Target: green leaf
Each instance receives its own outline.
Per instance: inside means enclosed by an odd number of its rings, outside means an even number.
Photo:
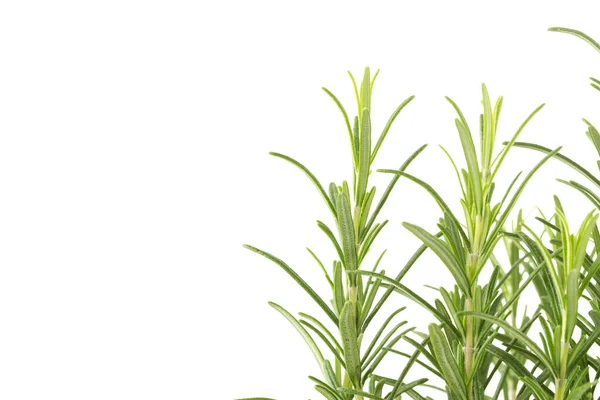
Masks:
[[[442,378],[441,373],[438,372],[438,371],[427,364],[419,360],[415,360],[417,361],[415,362],[433,374],[441,378]],[[387,347],[384,347],[383,350],[388,352],[402,356],[410,359],[411,355],[398,350]]]
[[[403,101],[392,114],[388,120],[380,136],[377,141],[372,153],[370,161],[372,165],[379,150],[389,131],[393,123],[399,114],[403,109],[407,105],[416,97],[411,95],[410,97]]]
[[[440,287],[439,291],[446,305],[446,307],[454,324],[460,332],[460,337],[465,338],[465,333],[463,324],[460,317],[458,316],[456,308],[453,301],[449,294],[444,288]]]
[[[550,282],[544,286],[545,293],[544,294],[549,296],[553,302],[558,305],[556,308],[560,315],[560,310],[564,309],[564,300],[562,295],[564,286],[561,283],[561,279],[555,268],[551,258],[559,253],[550,254],[550,253],[543,243],[540,237],[533,232],[528,226],[523,226],[530,234],[537,246],[537,257],[541,257],[541,260],[537,260],[538,264],[543,264]],[[523,233],[521,233],[521,237],[525,238],[527,236]]]
[[[454,160],[450,154],[443,146],[439,145],[440,149],[442,150],[449,160],[454,170],[461,189],[461,192],[464,198],[468,197],[467,196],[462,180],[461,176]]]
[[[421,245],[415,253],[411,257],[407,262],[400,272],[395,276],[395,281],[390,279],[391,282],[400,282],[427,248],[425,245]],[[360,330],[364,332],[369,324],[376,315],[383,305],[387,300],[394,290],[394,287],[389,287],[384,293],[379,300],[368,317],[366,317]],[[439,232],[437,236],[440,236]]]
[[[353,155],[355,155],[356,151],[354,147],[353,134],[348,115],[346,111],[341,103],[335,95],[330,91],[324,87],[321,89],[326,92],[329,96],[335,103],[341,112],[344,118],[345,123],[348,131],[352,152]],[[356,163],[356,159],[353,161]]]
[[[333,301],[336,309],[340,314],[345,302],[344,285],[343,281],[342,266],[340,262],[336,261],[334,264],[334,294]]]
[[[545,267],[542,265],[540,265],[530,272],[528,277],[519,287],[515,289],[511,298],[507,299],[502,307],[496,313],[496,315],[502,315],[514,304],[519,300],[522,293],[532,280],[533,281],[538,274]]]
[[[571,392],[567,398],[567,400],[578,400],[582,399],[585,394],[592,390],[594,386],[598,383],[598,381],[594,381],[592,382],[588,382],[578,387],[571,391]]]
[[[339,326],[346,363],[346,369],[351,381],[355,387],[361,387],[361,369],[359,349],[357,342],[358,338],[356,323],[357,323],[355,305],[348,301],[347,301],[344,306],[340,315],[340,321]]]
[[[458,366],[446,339],[440,327],[435,324],[429,324],[429,332],[434,354],[439,363],[440,369],[446,383],[457,396],[461,399],[467,399],[467,390]]]
[[[379,74],[380,70],[381,69],[377,69],[377,70],[374,75],[372,79],[370,84],[371,92],[373,91],[374,84]]]
[[[354,119],[353,128],[353,139],[355,152],[354,157],[354,165],[355,169],[358,168],[359,163],[359,159],[360,137],[360,128],[359,119],[357,115]],[[354,179],[356,180],[356,172],[354,175]],[[356,181],[355,184],[356,186]]]
[[[552,27],[547,30],[554,32],[557,32],[570,34],[575,36],[585,41],[593,47],[598,51],[600,51],[600,44],[599,44],[593,39],[591,37],[580,31],[573,29],[561,27]]]
[[[325,374],[325,371],[323,367],[325,361],[320,350],[310,335],[298,321],[286,310],[284,308],[273,302],[269,302],[269,305],[273,307],[285,317],[300,334],[305,341],[308,346],[322,369],[323,374]]]
[[[471,290],[469,282],[465,272],[457,262],[446,243],[432,235],[419,226],[404,222],[402,225],[416,236],[435,253],[446,266],[453,276],[457,284],[466,295],[471,296]]]
[[[530,149],[538,151],[547,154],[553,153],[553,156],[553,157],[562,162],[581,174],[600,188],[600,181],[590,172],[582,166],[573,160],[559,153],[554,153],[556,151],[536,144],[524,142],[515,142],[513,147],[518,147]]]
[[[316,327],[316,326],[305,320],[300,320],[299,322],[314,332],[330,350],[335,358],[339,360],[342,365],[345,365],[343,357],[341,353],[341,349],[337,349],[324,333]]]
[[[430,344],[429,338],[427,335],[427,343],[422,342],[420,343],[416,341],[409,337],[405,337],[404,340],[411,345],[431,363],[432,367],[439,371],[440,369],[438,360],[435,357],[432,352],[431,352],[424,346]],[[438,372],[438,375],[443,378],[441,375],[441,372]]]
[[[578,271],[583,264],[587,253],[587,246],[590,242],[592,235],[593,230],[596,228],[596,223],[598,216],[594,210],[587,215],[581,225],[576,237],[576,240],[574,252],[574,257],[572,269],[577,267]]]
[[[320,221],[316,221],[319,228],[323,231],[330,240],[334,247],[339,257],[342,262],[344,259],[344,254],[335,236],[331,230],[327,225]]]
[[[429,380],[426,378],[422,378],[401,386],[396,389],[391,391],[389,397],[389,398],[394,399],[399,398],[400,395],[406,392],[408,392],[415,387],[423,384]]]
[[[330,362],[326,359],[324,363],[325,377],[326,379],[329,384],[332,388],[334,387],[338,387],[341,383],[341,369],[338,374],[334,373],[334,372]],[[336,360],[336,366],[341,365],[337,359]]]
[[[523,363],[511,354],[493,345],[488,345],[485,350],[499,359],[505,364],[521,379],[525,377],[531,378],[526,383],[529,388],[541,399],[549,399],[548,395],[552,395],[548,388],[542,386],[523,364]]]
[[[400,177],[399,175],[396,175],[390,182],[384,193],[378,203],[365,227],[364,232],[368,232],[373,224],[379,213],[383,207],[387,200],[390,194]],[[411,155],[401,166],[398,171],[403,172],[412,162],[427,146],[427,144],[420,146],[415,152],[414,151]]]
[[[592,190],[581,184],[577,182],[573,181],[566,181],[562,179],[556,179],[557,181],[573,188],[578,191],[586,197],[596,208],[600,210],[600,197],[593,192]]]
[[[421,353],[421,349],[416,349],[411,357],[405,365],[391,392],[392,393],[396,391],[402,385],[405,378],[411,368],[414,364],[418,357]],[[426,337],[419,345],[424,348],[430,342],[430,338]],[[415,398],[412,395],[410,396]]]
[[[278,153],[274,152],[270,152],[269,154],[287,161],[294,165],[305,173],[318,190],[321,195],[327,204],[334,217],[338,215],[337,214],[333,204],[327,195],[327,194],[320,182],[312,172],[302,164],[294,159],[288,156]]]
[[[354,227],[352,215],[350,208],[350,201],[346,192],[342,192],[338,195],[337,204],[337,208],[339,212],[338,222],[344,257],[344,267],[349,271],[358,269],[356,244]]]
[[[322,331],[335,346],[335,348],[341,351],[343,350],[341,346],[330,331],[317,319],[314,317],[308,314],[301,312],[300,311],[299,315],[309,321],[310,321]]]
[[[584,341],[583,345],[577,347],[577,348],[570,356],[569,364],[568,365],[568,369],[574,368],[575,365],[580,362],[582,358],[586,357],[588,351],[596,342],[600,336],[600,325],[597,324],[594,329],[590,334]],[[589,312],[593,319],[596,318],[600,318],[600,314],[594,310]]]
[[[370,113],[367,108],[363,108],[362,112],[362,116],[360,134],[358,164],[358,177],[356,191],[356,204],[362,204],[363,198],[366,192],[370,168],[371,146],[371,128]]]
[[[541,303],[541,307],[546,311],[550,319],[554,323],[559,324],[563,308],[563,299],[561,295],[560,286],[556,272],[552,263],[552,255],[550,255],[538,236],[530,229],[526,226],[524,226],[535,240],[531,238],[523,232],[520,233],[521,240],[526,244],[534,261],[539,265],[544,267],[544,271],[534,280],[534,284],[539,295]]]
[[[526,386],[537,396],[536,399],[541,400],[551,400],[551,397],[546,394],[546,393],[541,391],[541,390],[536,384],[537,381],[529,377],[526,376],[521,378],[521,379]]]
[[[306,249],[311,255],[315,260],[319,266],[325,277],[332,288],[333,288],[333,282],[329,274],[321,261],[311,249],[307,247]]]
[[[585,290],[586,290],[592,279],[600,269],[600,257],[597,257],[593,264],[589,267],[588,271],[581,284],[579,290],[579,296],[580,298]]]
[[[502,96],[498,97],[498,98],[494,107],[493,116],[493,123],[494,123],[493,127],[494,131],[497,131],[498,121],[499,123],[499,118],[503,102],[503,98]]]
[[[402,321],[395,325],[386,335],[381,341],[379,345],[376,347],[374,352],[369,357],[367,352],[362,358],[361,363],[363,370],[367,366],[378,356],[382,349],[399,328],[407,324],[407,321]],[[370,343],[374,345],[374,342]]]
[[[371,87],[370,72],[370,68],[366,67],[364,72],[363,79],[361,83],[361,103],[362,109],[366,109],[370,111],[371,99]]]
[[[392,338],[388,342],[388,338],[395,332],[396,328],[386,336],[379,347],[378,347],[373,355],[373,361],[367,360],[366,364],[368,365],[368,368],[364,371],[363,378],[365,380],[372,374],[381,362],[388,352],[382,351],[383,346],[392,347],[408,333],[414,331],[415,327],[410,327],[401,332]],[[401,326],[405,323],[402,323],[397,326]]]
[[[378,235],[381,231],[387,224],[389,220],[385,220],[380,224],[376,224],[372,230],[367,236],[364,241],[361,247],[358,257],[358,265],[360,265],[367,254],[372,244]]]
[[[467,130],[470,136],[471,134],[470,129],[469,129],[467,121],[462,112],[458,106],[452,99],[447,96],[445,98],[452,106],[458,115],[461,123],[462,123]]]
[[[364,197],[360,212],[360,221],[359,219],[358,228],[354,231],[358,232],[358,236],[360,239],[364,238],[366,233],[364,228],[366,223],[373,200],[376,192],[376,188],[372,187],[371,191],[368,191],[365,197]]]
[[[483,172],[490,167],[492,157],[494,141],[495,141],[495,125],[492,120],[493,116],[489,94],[485,84],[482,84],[482,101],[484,109],[482,121],[482,128],[483,136],[481,142],[481,166]]]
[[[357,86],[356,81],[353,75],[349,70],[348,73],[351,80],[353,86],[355,97],[356,102],[358,110],[358,114],[356,115],[360,115],[360,110],[362,109],[361,100]]]
[[[466,126],[458,119],[456,119],[455,123],[458,130],[461,143],[467,164],[467,166],[469,173],[470,183],[474,192],[474,198],[477,209],[481,211],[482,203],[482,196],[481,177],[478,165],[477,156],[471,135]]]
[[[599,156],[600,154],[600,134],[596,128],[589,122],[585,119],[583,119],[584,123],[588,126],[588,131],[587,129],[586,135],[590,140],[593,144]]]
[[[290,267],[280,259],[271,254],[249,245],[244,245],[244,247],[270,260],[278,265],[300,285],[313,299],[337,326],[339,322],[337,316],[316,292]]]
[[[490,180],[493,180],[509,150],[512,148],[516,141],[516,140],[525,127],[529,122],[546,104],[542,104],[536,108],[525,120],[518,129],[511,139],[502,150],[499,154],[497,160],[494,161],[494,168],[490,178]]]
[[[367,359],[375,346],[377,342],[389,324],[396,315],[406,309],[406,307],[401,307],[388,316],[388,317],[380,327],[380,328],[372,340],[370,344],[365,352],[363,357],[363,361]],[[378,281],[382,281],[379,278]]]
[[[369,277],[369,283],[372,284],[370,291],[367,287],[368,294],[364,303],[362,310],[360,314],[361,316],[361,320],[359,326],[361,326],[371,309],[372,305],[380,287],[381,283],[381,279],[376,279],[374,283],[372,283],[372,277]],[[372,271],[376,271],[381,261],[387,250],[384,250],[380,255],[374,265]],[[385,274],[385,271],[381,271],[382,274]]]
[[[329,386],[325,386],[320,384],[316,384],[318,385],[315,385],[315,390],[316,390],[328,400],[344,400],[343,398],[338,395],[336,395],[336,392],[332,390]]]

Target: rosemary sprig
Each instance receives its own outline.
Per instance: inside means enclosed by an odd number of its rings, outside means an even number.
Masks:
[[[371,249],[375,240],[388,221],[378,221],[379,214],[400,177],[394,176],[381,197],[376,201],[376,188],[368,184],[373,163],[392,125],[406,105],[412,101],[412,96],[403,101],[392,114],[375,142],[373,138],[371,118],[371,98],[376,75],[371,79],[370,69],[366,67],[360,86],[356,85],[355,77],[350,73],[355,91],[358,112],[351,125],[347,111],[335,95],[328,89],[322,88],[341,112],[350,142],[353,163],[351,184],[344,180],[341,184],[330,183],[327,191],[313,173],[305,166],[291,157],[278,153],[271,154],[292,164],[305,173],[314,185],[330,211],[334,221],[332,226],[318,220],[318,227],[324,232],[339,257],[331,262],[332,268],[328,271],[319,257],[310,249],[310,254],[322,269],[330,289],[329,295],[331,299],[329,303],[319,294],[285,262],[273,255],[250,245],[244,247],[269,259],[278,265],[295,280],[302,289],[319,305],[327,320],[301,313],[298,319],[278,304],[269,303],[291,323],[304,339],[316,359],[320,369],[322,379],[310,377],[315,383],[315,389],[327,399],[336,400],[379,398],[389,391],[390,381],[374,376],[377,368],[393,346],[413,329],[404,327],[407,321],[393,322],[403,307],[391,314],[379,329],[370,343],[363,342],[364,335],[369,325],[389,296],[380,278],[369,279],[365,282],[362,276],[355,273],[365,267],[365,256]],[[418,396],[415,387],[427,381],[424,379],[394,387],[395,381],[391,384],[395,398],[404,392]],[[399,171],[405,171],[415,158],[425,149],[426,145],[417,149],[402,165]],[[380,266],[384,251],[370,270],[384,273]],[[414,260],[409,262],[397,278],[401,278],[413,264]]]

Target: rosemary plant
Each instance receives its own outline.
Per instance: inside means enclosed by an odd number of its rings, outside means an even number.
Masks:
[[[364,335],[370,324],[390,295],[391,289],[380,295],[382,281],[378,278],[363,280],[362,276],[350,273],[364,267],[364,261],[375,240],[388,221],[378,222],[378,216],[400,176],[394,176],[379,200],[375,201],[376,188],[368,186],[371,167],[393,123],[403,109],[415,96],[408,97],[392,114],[376,141],[372,141],[371,114],[371,96],[377,73],[371,79],[370,70],[366,68],[359,88],[351,72],[350,74],[356,96],[358,112],[351,123],[345,108],[334,94],[327,89],[323,89],[341,111],[349,139],[353,164],[352,185],[345,181],[340,184],[331,183],[326,191],[314,174],[305,166],[291,157],[278,153],[271,154],[292,164],[306,174],[315,186],[331,213],[335,225],[334,229],[322,221],[317,221],[318,226],[330,242],[337,256],[329,270],[314,251],[307,249],[321,269],[330,289],[330,304],[287,264],[275,256],[248,244],[244,247],[271,260],[289,274],[323,311],[324,319],[301,313],[298,318],[276,303],[269,304],[287,319],[303,338],[317,360],[321,377],[308,376],[315,384],[315,389],[328,400],[377,399],[382,397],[385,385],[390,383],[375,376],[377,368],[388,352],[387,348],[391,347],[414,328],[406,328],[406,321],[393,322],[404,307],[399,308],[390,314],[369,343],[363,343]],[[414,388],[428,379],[421,379],[404,385],[392,385],[385,398],[395,399],[405,392],[413,396],[419,396]],[[403,172],[424,149],[425,145],[415,151],[401,167]],[[372,267],[372,271],[384,272],[379,266],[385,250]],[[399,281],[413,263],[409,263],[395,278]]]
[[[478,147],[465,117],[455,102],[447,98],[457,114],[455,121],[466,167],[459,169],[451,155],[442,147],[456,174],[461,191],[461,218],[430,184],[406,172],[410,164],[424,150],[425,145],[416,150],[399,169],[378,170],[394,176],[377,202],[375,188],[368,183],[372,165],[395,119],[413,97],[406,99],[392,114],[376,141],[371,141],[371,97],[377,73],[372,77],[367,67],[359,87],[350,73],[357,102],[357,113],[352,122],[338,98],[327,89],[323,88],[341,112],[349,139],[353,165],[351,182],[331,183],[327,191],[309,169],[291,157],[278,153],[270,153],[292,164],[306,174],[323,199],[333,218],[333,225],[317,221],[318,226],[328,239],[336,256],[328,264],[308,248],[328,284],[330,301],[318,293],[285,262],[273,255],[250,245],[244,247],[271,260],[289,274],[323,311],[322,319],[301,312],[297,317],[278,304],[270,303],[300,334],[317,360],[320,375],[309,376],[318,392],[328,400],[396,400],[407,396],[416,400],[433,400],[422,395],[421,387],[437,388],[422,378],[407,383],[408,372],[417,364],[445,383],[440,389],[449,400],[592,400],[600,375],[600,360],[589,353],[600,346],[600,231],[597,226],[600,203],[600,178],[560,151],[531,143],[517,141],[524,128],[543,106],[536,107],[499,151],[495,151],[498,123],[502,106],[502,96],[492,103],[486,87],[482,86],[483,111],[480,117],[480,139]],[[368,269],[365,256],[388,221],[379,221],[379,214],[401,176],[427,191],[443,211],[435,232],[429,232],[417,224],[405,222],[403,226],[423,243],[394,278],[388,277],[380,266],[385,250]],[[519,199],[534,174],[551,158],[556,158],[576,170],[596,188],[571,180],[558,180],[584,195],[596,209],[587,215],[577,230],[573,231],[559,198],[555,196],[555,208],[551,218],[537,217],[544,229],[539,235],[524,221],[520,211],[511,232],[504,228]],[[402,279],[428,248],[452,275],[454,286],[437,288],[440,297],[431,303],[402,283]],[[394,291],[426,308],[437,321],[423,333],[396,319],[404,307],[394,310],[373,333],[366,331]],[[514,147],[533,149],[545,154],[523,179],[518,173],[500,198],[495,198],[495,180],[508,153]],[[407,358],[397,377],[387,377],[379,372],[380,363],[390,353]],[[520,306],[521,295],[532,282],[540,302],[530,309],[530,314]],[[589,138],[600,158],[600,132],[585,119]],[[551,28],[583,39],[600,52],[600,45],[582,32],[564,28]],[[508,263],[504,268],[496,255],[501,240],[506,250]],[[413,346],[415,352],[408,354],[394,347],[401,339]],[[591,86],[600,91],[600,80],[592,78]],[[582,304],[589,303],[589,318],[584,316]]]

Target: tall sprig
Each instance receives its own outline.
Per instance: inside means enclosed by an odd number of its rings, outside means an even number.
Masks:
[[[414,387],[427,380],[423,379],[398,386],[375,375],[375,370],[392,347],[413,328],[405,328],[406,321],[392,322],[403,309],[399,309],[389,315],[370,343],[363,343],[363,336],[370,323],[390,295],[391,289],[381,294],[382,279],[374,278],[364,282],[361,276],[355,273],[364,266],[366,256],[380,232],[388,221],[378,222],[378,216],[400,176],[393,177],[380,199],[375,201],[376,188],[368,185],[371,167],[393,123],[404,108],[415,96],[410,97],[400,104],[390,117],[373,146],[371,115],[371,99],[373,87],[377,74],[371,79],[370,70],[366,67],[360,88],[350,72],[357,103],[357,113],[351,125],[347,112],[338,99],[330,90],[323,88],[341,112],[349,138],[352,155],[352,187],[345,180],[340,184],[331,183],[327,191],[307,167],[289,156],[278,153],[269,153],[288,162],[304,172],[313,183],[332,215],[335,229],[321,221],[317,221],[318,227],[326,236],[335,250],[337,257],[332,263],[332,268],[328,270],[314,251],[307,249],[321,269],[330,289],[331,299],[329,303],[319,294],[285,262],[271,254],[249,245],[245,247],[273,261],[292,277],[310,296],[325,313],[326,321],[301,312],[298,319],[278,304],[269,303],[292,324],[305,340],[319,364],[322,379],[310,376],[315,383],[315,389],[328,400],[344,400],[369,398],[376,399],[381,398],[386,387],[391,386],[386,396],[398,397],[405,392],[412,396],[419,396]],[[404,171],[426,146],[424,145],[415,151],[400,167],[400,171]],[[396,277],[399,281],[422,252],[422,249],[404,268]],[[380,271],[379,266],[385,250],[372,267],[372,271]],[[365,384],[370,377],[370,383],[366,389]],[[322,342],[318,346],[315,337]]]
[[[438,224],[439,234],[435,235],[412,223],[402,224],[436,254],[454,278],[456,285],[454,290],[440,289],[443,302],[438,301],[433,306],[403,285],[390,283],[401,293],[413,299],[428,309],[439,321],[441,325],[431,324],[429,330],[428,349],[421,347],[421,351],[446,383],[449,398],[465,400],[482,399],[490,378],[487,374],[495,355],[490,346],[498,331],[488,322],[475,321],[472,315],[461,314],[465,312],[476,312],[505,317],[523,289],[516,289],[513,298],[504,300],[499,286],[507,276],[499,280],[500,268],[494,267],[490,280],[483,286],[478,285],[478,277],[492,255],[497,243],[503,236],[503,227],[526,185],[535,173],[557,150],[543,158],[517,186],[520,174],[515,177],[500,201],[493,201],[494,180],[508,152],[528,122],[544,105],[537,107],[519,127],[508,144],[494,155],[494,148],[502,101],[501,97],[492,105],[487,89],[482,85],[483,111],[480,118],[480,144],[478,152],[471,131],[463,114],[455,102],[447,98],[459,116],[455,120],[467,168],[459,171],[452,157],[444,150],[456,172],[462,192],[461,204],[464,220],[460,220],[434,188],[419,178],[398,170],[383,170],[388,172],[407,177],[429,192],[442,210],[443,216]]]

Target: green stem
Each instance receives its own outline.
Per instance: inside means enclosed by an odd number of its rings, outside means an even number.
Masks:
[[[555,400],[564,400],[566,396],[566,390],[568,358],[568,354],[569,346],[568,341],[566,337],[566,310],[563,310],[563,320],[561,328],[560,351],[560,366],[559,377],[556,378],[555,383]]]
[[[473,400],[474,396],[473,385],[473,381],[472,377],[475,357],[475,337],[474,318],[467,315],[465,323],[465,332],[466,336],[465,345],[463,348],[465,377],[469,382],[467,386],[467,400]],[[482,241],[482,220],[479,216],[476,218],[474,243],[476,252],[469,255],[466,267],[467,271],[467,275],[471,284],[471,296],[477,287],[475,275],[479,261],[479,248]],[[465,306],[466,311],[475,311],[472,297],[466,297]]]
[[[566,379],[562,378],[557,378],[555,381],[556,391],[555,395],[554,400],[563,400],[565,399],[566,389]]]
[[[348,294],[349,296],[349,301],[351,302],[352,306],[355,310],[354,315],[358,318],[357,296],[358,292],[358,291],[356,286],[351,286],[350,285]],[[363,400],[363,396],[356,395],[354,400]],[[355,389],[359,390],[363,389],[360,387],[355,387]],[[362,375],[362,371],[359,371],[359,377]],[[358,320],[354,322],[358,325]]]
[[[473,317],[468,315],[466,318],[466,341],[465,345],[463,349],[464,357],[464,365],[465,375],[468,379],[471,375],[473,370],[474,356],[474,348],[475,340],[474,336]],[[473,400],[473,390],[472,379],[467,388],[467,400]],[[465,305],[466,311],[474,311],[472,299],[466,298]]]

